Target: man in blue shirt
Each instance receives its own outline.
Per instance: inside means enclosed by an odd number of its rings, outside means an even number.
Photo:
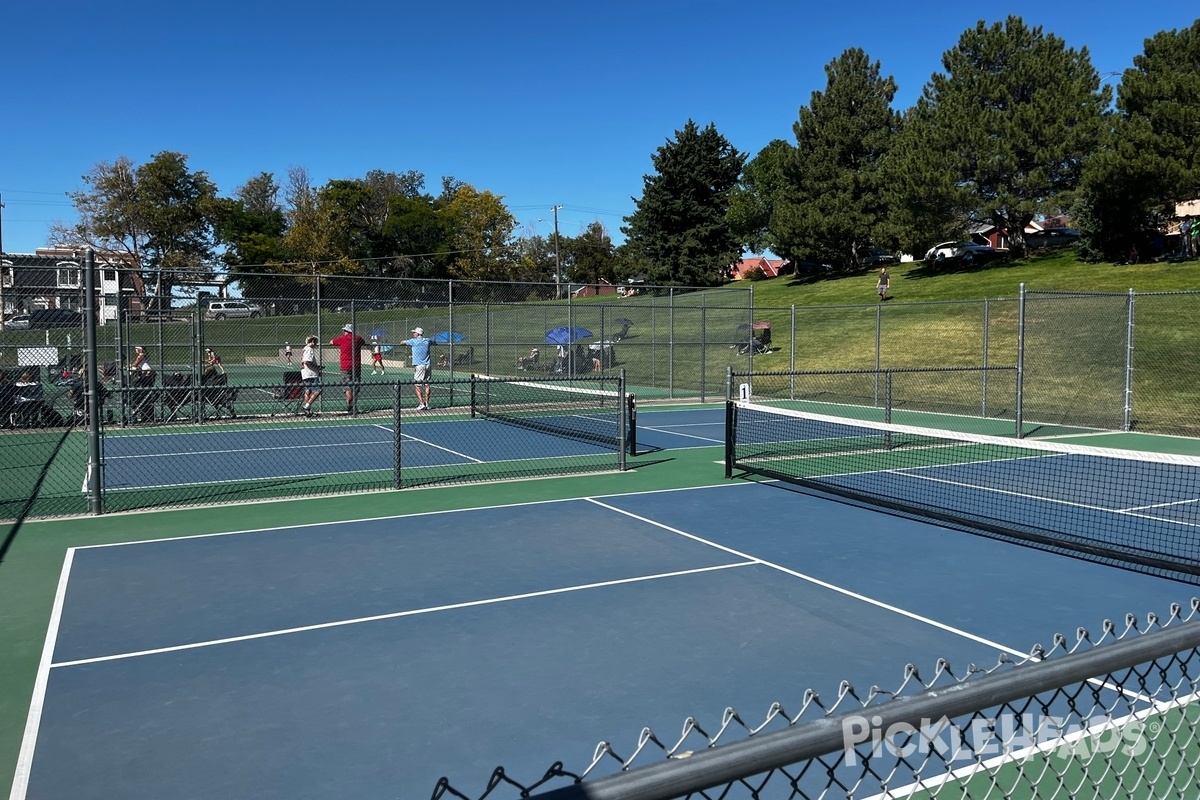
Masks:
[[[418,400],[417,410],[429,410],[430,392],[430,371],[431,367],[430,354],[431,340],[424,338],[422,327],[415,327],[412,331],[414,337],[401,343],[411,348],[412,352],[412,362],[414,369],[414,391]]]

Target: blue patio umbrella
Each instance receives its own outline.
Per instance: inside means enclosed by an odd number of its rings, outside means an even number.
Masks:
[[[456,343],[465,340],[466,336],[459,332],[446,330],[439,332],[432,337],[431,341],[437,343],[448,343],[452,342]]]
[[[388,336],[388,331],[381,329],[375,329],[370,332],[370,336],[373,338],[384,339]]]
[[[570,344],[579,339],[589,338],[593,336],[593,333],[585,328],[577,326],[570,327],[566,326],[560,326],[547,331],[545,335],[545,342],[549,344],[562,345]]]

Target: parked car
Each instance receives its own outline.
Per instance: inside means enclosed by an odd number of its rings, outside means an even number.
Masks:
[[[923,259],[928,262],[942,260],[958,259],[966,262],[986,260],[997,257],[998,251],[990,245],[983,245],[967,241],[951,241],[937,244],[928,250]]]
[[[862,260],[862,264],[867,267],[879,267],[897,264],[899,263],[899,257],[880,248],[874,247],[866,249],[866,255]]]
[[[1070,228],[1047,228],[1042,230],[1025,234],[1025,240],[1028,247],[1033,249],[1063,247],[1076,244],[1082,236],[1081,231]]]
[[[80,312],[68,309],[44,309],[10,316],[4,323],[5,330],[43,329],[62,328],[83,328],[83,316]]]
[[[210,302],[205,313],[206,319],[215,320],[222,320],[228,318],[257,318],[261,316],[262,312],[259,306],[241,301],[230,300],[226,301],[221,300]]]

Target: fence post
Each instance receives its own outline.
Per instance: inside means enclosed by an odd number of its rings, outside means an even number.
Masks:
[[[675,324],[674,319],[675,315],[674,292],[674,287],[670,287],[668,296],[669,302],[669,337],[668,350],[669,354],[668,363],[668,379],[669,397],[674,400],[674,377],[675,355],[674,351],[675,347]]]
[[[89,248],[86,253],[85,264],[85,292],[84,305],[85,321],[84,366],[86,378],[86,406],[88,418],[88,451],[84,485],[88,498],[90,514],[98,515],[103,513],[100,473],[100,412],[102,387],[99,374],[96,339],[97,311],[94,251]]]
[[[987,418],[988,371],[989,332],[990,322],[990,311],[989,300],[985,298],[983,302],[983,332],[982,339],[983,346],[981,379],[982,383],[981,390],[981,417]]]
[[[1022,282],[1019,286],[1019,310],[1018,317],[1017,350],[1016,394],[1015,407],[1015,432],[1018,439],[1023,437],[1023,397],[1024,375],[1026,294],[1026,286]]]
[[[1129,431],[1133,429],[1132,410],[1132,390],[1135,315],[1135,295],[1134,288],[1128,289],[1126,347],[1124,404],[1122,430]]]
[[[790,333],[789,356],[789,370],[790,374],[789,399],[795,400],[795,363],[796,341],[796,307],[793,303],[790,308]]]
[[[395,383],[395,390],[393,398],[393,489],[402,489],[402,477],[401,473],[402,455],[401,411],[402,393],[402,383],[398,379]]]
[[[874,405],[878,407],[879,401],[879,379],[878,374],[881,368],[881,339],[882,309],[882,305],[876,305],[876,321],[875,356],[874,367],[875,371],[874,384]]]

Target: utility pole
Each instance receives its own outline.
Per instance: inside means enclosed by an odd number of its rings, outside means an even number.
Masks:
[[[557,205],[552,208],[554,216],[554,228],[555,232],[554,237],[555,267],[556,300],[561,298],[561,269],[559,245],[558,212],[563,206]]]

